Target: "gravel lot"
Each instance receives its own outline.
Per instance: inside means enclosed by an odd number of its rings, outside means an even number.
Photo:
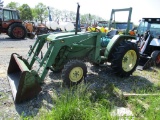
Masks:
[[[9,38],[8,36],[1,34],[0,37],[0,120],[3,119],[14,119],[16,120],[20,118],[19,115],[23,113],[21,112],[27,110],[26,115],[28,112],[28,107],[25,106],[30,103],[25,103],[21,105],[16,105],[14,104],[12,96],[11,91],[7,78],[7,70],[9,63],[11,54],[14,53],[18,53],[25,56],[27,52],[29,49],[29,45],[32,45],[35,41],[35,39],[31,40],[30,39],[20,40],[14,40]]]
[[[59,91],[61,89],[61,85],[59,82],[61,78],[59,73],[55,73],[49,72],[45,80],[45,84],[42,87],[42,91],[38,96],[31,100],[21,104],[15,105],[12,96],[10,87],[7,78],[6,72],[9,64],[10,56],[13,53],[17,53],[24,56],[26,55],[29,49],[29,45],[33,45],[35,41],[35,39],[14,40],[5,35],[0,35],[0,120],[7,119],[16,119],[14,120],[20,119],[20,115],[22,114],[25,116],[32,115],[37,116],[35,115],[39,115],[39,109],[50,110],[53,106],[51,97],[54,97],[53,90]],[[96,86],[98,82],[103,84],[105,82],[110,82],[114,84],[117,87],[124,92],[130,92],[132,88],[133,84],[135,84],[135,80],[137,81],[135,86],[143,86],[148,84],[152,84],[151,78],[147,76],[143,77],[143,80],[139,81],[138,80],[142,78],[142,76],[131,76],[130,78],[124,79],[120,82],[121,79],[113,76],[111,69],[107,66],[103,66],[97,67],[93,66],[89,63],[87,63],[88,69],[88,73],[87,80],[92,82],[92,86]],[[142,71],[137,71],[140,72]]]

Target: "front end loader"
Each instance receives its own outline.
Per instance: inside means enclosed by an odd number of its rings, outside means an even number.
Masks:
[[[58,33],[46,34],[38,36],[36,41],[34,45],[30,47],[27,59],[16,53],[12,53],[8,69],[8,78],[12,91],[13,96],[15,103],[19,103],[31,98],[38,94],[41,90],[41,84],[43,83],[46,76],[49,70],[58,72],[57,71],[61,72],[61,76],[63,83],[69,87],[79,84],[83,79],[84,81],[87,74],[87,67],[84,61],[88,61],[92,63],[100,64],[101,63],[110,62],[113,70],[116,75],[122,77],[127,77],[131,75],[137,67],[139,56],[139,52],[136,44],[131,42],[134,36],[124,35],[116,35],[111,39],[106,44],[102,46],[102,39],[105,39],[105,34],[96,31],[92,32],[77,32],[77,28],[75,32],[70,32]],[[77,14],[79,12],[80,5],[78,5]],[[77,17],[76,23],[78,23],[78,14]],[[43,50],[43,55],[41,54]]]

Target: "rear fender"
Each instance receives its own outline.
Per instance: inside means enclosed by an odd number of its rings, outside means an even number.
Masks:
[[[113,53],[115,48],[119,45],[120,42],[126,40],[131,40],[136,38],[134,36],[126,35],[115,35],[110,41],[107,46],[105,52],[105,56],[108,60],[109,61],[110,61],[112,57],[112,53]]]

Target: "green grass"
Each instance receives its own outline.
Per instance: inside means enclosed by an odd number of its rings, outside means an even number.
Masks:
[[[54,107],[51,112],[46,114],[41,117],[42,120],[44,119],[51,120],[99,120],[97,119],[102,120],[111,119],[111,117],[109,113],[111,105],[111,104],[107,99],[108,95],[99,93],[99,91],[89,92],[88,91],[85,86],[79,86],[79,88],[68,90],[67,90],[61,94],[61,95],[57,100]],[[97,94],[100,97],[98,98],[97,99]],[[94,95],[94,99],[93,97]]]
[[[56,99],[53,99],[53,103],[54,105],[53,109],[49,112],[40,112],[40,116],[35,116],[23,118],[22,116],[22,119],[26,119],[26,120],[30,119],[47,120],[116,120],[120,118],[116,117],[114,117],[110,114],[114,106],[116,106],[129,107],[130,109],[134,114],[134,119],[141,120],[139,119],[156,120],[160,120],[160,96],[152,96],[153,93],[154,94],[160,94],[160,70],[158,69],[154,69],[156,70],[138,71],[134,72],[133,77],[127,78],[127,80],[130,80],[133,84],[132,83],[131,93],[146,94],[151,94],[152,95],[147,96],[133,96],[126,98],[125,99],[122,95],[118,96],[114,93],[120,88],[118,88],[111,83],[112,84],[102,81],[103,86],[99,88],[89,89],[89,84],[87,85],[82,84],[80,85],[76,88],[69,89],[65,88],[62,88],[60,95],[57,95]],[[121,79],[115,77],[111,79],[116,79],[121,80]],[[143,84],[139,85],[139,82]],[[99,82],[101,82],[100,79]],[[151,82],[154,81],[153,83]]]
[[[160,120],[160,96],[152,97],[154,96],[151,96],[147,97],[142,97],[130,98],[128,101],[128,103],[132,106],[131,108],[134,113],[134,114],[137,119],[141,119],[156,120]],[[141,100],[143,103],[144,104],[149,106],[147,108],[142,105],[143,104],[138,101],[139,100]]]
[[[7,94],[6,94],[2,92],[0,92],[0,102],[6,99],[7,98]]]
[[[144,77],[141,79],[146,79],[151,82],[151,84],[147,84],[140,88],[135,91],[135,93],[142,94],[149,94],[151,95],[143,96],[129,97],[129,99],[127,101],[129,105],[130,103],[131,109],[134,113],[136,119],[140,119],[155,120],[160,120],[160,69],[154,68],[155,69],[151,69],[138,73],[138,71],[137,71],[133,74],[137,75],[142,76]],[[156,94],[158,95],[153,95]],[[143,102],[138,102],[141,101]]]
[[[27,117],[22,117],[22,119],[27,120],[33,119],[44,120],[102,120],[113,119],[113,117],[111,117],[110,113],[113,103],[109,101],[109,99],[108,98],[112,96],[109,94],[104,93],[98,89],[96,90],[89,90],[87,85],[80,84],[77,88],[67,89],[65,89],[62,91],[60,96],[58,95],[57,94],[58,98],[53,100],[55,105],[54,106],[51,112],[41,112],[41,115],[36,117],[31,117],[33,116]]]

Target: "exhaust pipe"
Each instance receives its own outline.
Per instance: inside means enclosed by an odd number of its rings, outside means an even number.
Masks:
[[[76,21],[76,26],[75,35],[77,35],[78,27],[80,23],[80,17],[79,12],[80,6],[77,2],[78,5],[77,8]]]

